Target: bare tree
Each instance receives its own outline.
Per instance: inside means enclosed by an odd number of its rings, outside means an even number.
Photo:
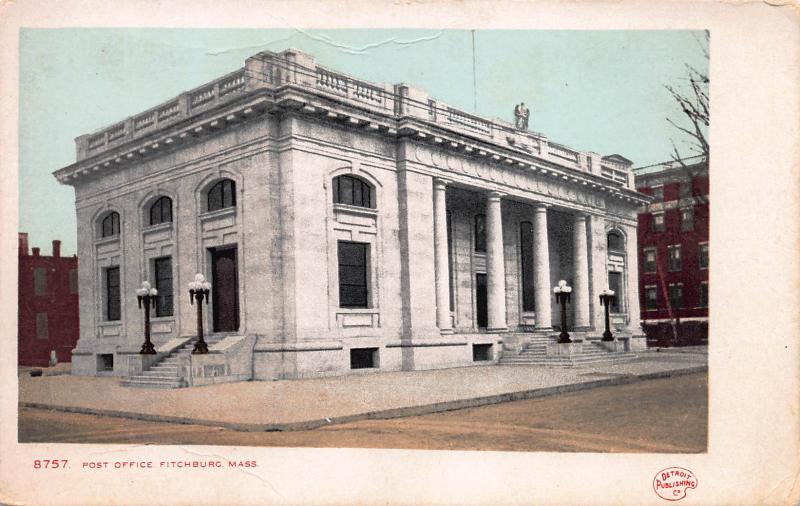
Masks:
[[[685,167],[684,160],[690,157],[702,155],[708,160],[709,152],[709,146],[707,138],[710,117],[709,98],[709,78],[707,70],[699,70],[693,66],[686,63],[686,72],[689,86],[681,86],[665,85],[666,89],[681,108],[682,115],[680,120],[667,117],[667,121],[687,137],[682,143],[688,146],[689,153],[681,153],[674,140],[671,140],[673,148],[672,156],[674,161]],[[701,51],[706,60],[709,61],[709,44],[710,36],[709,32],[705,30],[703,40],[695,36]]]

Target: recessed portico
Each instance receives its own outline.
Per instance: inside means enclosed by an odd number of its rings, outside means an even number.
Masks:
[[[592,335],[603,330],[592,317],[601,310],[592,304],[606,285],[607,259],[593,254],[593,248],[605,248],[604,239],[591,237],[591,224],[605,222],[603,216],[531,199],[510,198],[507,194],[438,178],[434,178],[434,217],[436,261],[435,270],[437,301],[437,324],[442,334],[527,332],[552,333],[554,316],[559,312],[551,291],[559,279],[566,279],[573,287],[573,299],[568,317],[570,329]],[[528,245],[523,242],[524,229],[532,229],[532,240]],[[526,268],[533,273],[531,286],[524,286]],[[480,322],[484,289],[486,321]]]

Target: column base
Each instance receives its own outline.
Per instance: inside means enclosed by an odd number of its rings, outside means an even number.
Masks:
[[[534,327],[534,331],[537,332],[552,332],[553,330],[552,326],[547,326],[549,327]]]
[[[504,327],[500,328],[487,328],[486,331],[488,333],[503,333],[508,332],[508,328],[507,327]]]
[[[445,328],[447,329],[440,329],[440,334],[443,335],[449,335],[454,334],[454,329],[450,328]]]

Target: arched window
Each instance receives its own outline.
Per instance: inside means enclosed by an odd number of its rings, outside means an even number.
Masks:
[[[229,179],[223,179],[212,186],[207,195],[207,211],[210,212],[232,207],[236,207],[235,182]]]
[[[609,251],[624,251],[624,242],[622,236],[617,232],[612,231],[608,233],[607,238],[607,247]]]
[[[341,175],[333,179],[333,199],[334,203],[350,205],[369,208],[375,208],[375,204],[372,192],[372,186],[365,181],[357,177],[349,175]]]
[[[481,214],[475,216],[474,229],[474,241],[475,239],[474,248],[475,252],[486,253],[486,219],[485,215]]]
[[[101,236],[102,238],[115,236],[120,234],[120,218],[118,213],[112,211],[102,220],[101,227]]]
[[[162,196],[156,200],[150,208],[150,225],[156,225],[158,224],[172,222],[172,202],[170,198],[165,196]]]

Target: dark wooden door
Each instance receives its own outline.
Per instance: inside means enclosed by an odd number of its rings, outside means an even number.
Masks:
[[[487,291],[487,283],[486,274],[476,274],[476,301],[477,321],[478,327],[484,328],[488,326]]]
[[[238,330],[239,326],[238,274],[237,263],[237,249],[235,248],[215,249],[211,250],[212,262],[212,294],[213,316],[213,328],[215,332],[233,332]]]
[[[620,302],[623,295],[622,290],[622,274],[619,272],[612,272],[614,271],[608,273],[609,283],[609,288],[615,292],[615,297],[613,302],[610,308],[610,312],[615,313],[619,313],[621,306]]]

